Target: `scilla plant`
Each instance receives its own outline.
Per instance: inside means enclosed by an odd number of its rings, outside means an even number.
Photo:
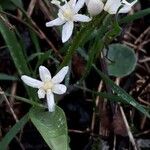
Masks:
[[[92,68],[94,68],[105,83],[111,89],[111,93],[96,92],[87,89],[87,91],[100,96],[109,100],[130,105],[149,118],[150,118],[149,112],[133,98],[121,88],[114,83],[108,76],[110,75],[116,77],[123,77],[130,74],[135,69],[136,65],[137,57],[132,49],[124,45],[118,43],[116,44],[111,44],[115,38],[121,34],[122,30],[122,24],[126,24],[150,13],[147,10],[136,13],[130,16],[122,15],[131,11],[131,10],[137,2],[137,0],[130,2],[123,0],[54,0],[50,1],[53,7],[58,10],[57,14],[55,15],[56,19],[46,22],[45,26],[50,27],[61,26],[60,33],[62,43],[62,48],[60,48],[65,54],[62,60],[58,59],[58,52],[48,40],[43,36],[51,47],[54,53],[50,52],[39,52],[39,45],[37,37],[42,32],[35,25],[29,16],[29,14],[25,11],[21,0],[10,0],[13,5],[12,9],[18,9],[25,18],[27,20],[24,23],[29,29],[34,44],[37,51],[28,58],[22,41],[18,39],[19,33],[17,29],[11,31],[8,22],[7,13],[5,13],[6,5],[1,4],[1,18],[6,18],[0,20],[0,32],[10,52],[12,58],[20,76],[20,77],[25,84],[25,88],[28,95],[28,99],[14,96],[17,99],[31,104],[32,106],[27,114],[15,124],[5,136],[0,143],[0,150],[5,150],[10,142],[20,130],[30,119],[48,145],[53,150],[69,150],[69,139],[66,118],[63,111],[57,104],[57,100],[54,94],[60,95],[65,93],[69,87],[79,88],[82,89],[81,85],[86,78]],[[78,51],[84,57],[86,64],[83,75],[79,81],[73,85],[69,85],[69,81],[71,73],[71,65],[73,54]],[[53,78],[48,68],[42,64],[49,59],[50,59],[59,66],[56,74]],[[105,69],[102,66],[102,71],[95,66],[95,61],[100,58],[106,65]],[[37,58],[38,60],[34,69],[30,66],[33,59]],[[108,59],[106,62],[103,55],[107,55]],[[64,84],[60,84],[66,77]],[[39,68],[39,75],[37,73],[37,68]],[[45,98],[47,103],[45,105],[44,103]],[[11,96],[7,92],[6,96]],[[33,88],[38,89],[36,92]],[[41,80],[38,79],[38,75],[40,78]],[[42,101],[38,99],[44,99]]]

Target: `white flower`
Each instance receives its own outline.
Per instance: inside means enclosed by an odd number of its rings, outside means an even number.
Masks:
[[[130,3],[125,0],[107,0],[106,4],[105,5],[104,10],[108,12],[110,14],[116,14],[119,7],[122,5],[122,7],[119,11],[119,13],[128,13],[131,9],[133,5],[138,1],[136,0],[135,0],[131,3]]]
[[[68,2],[65,0],[64,0],[65,4],[61,6],[59,1],[58,0],[54,0],[51,2],[59,7],[58,18],[57,18],[54,20],[47,22],[46,25],[48,27],[63,25],[62,32],[62,41],[63,43],[67,41],[71,36],[73,31],[74,26],[74,22],[89,22],[91,20],[88,16],[80,14],[78,14],[78,12],[83,6],[85,2],[85,0],[78,0],[76,3],[76,0],[71,0]]]
[[[103,9],[104,5],[105,4],[101,1],[103,0],[86,0],[86,4],[88,9],[88,11],[91,16],[95,16],[101,13]]]
[[[39,70],[40,77],[42,81],[40,81],[25,75],[21,76],[21,78],[24,82],[25,83],[29,86],[33,87],[34,88],[38,88],[38,95],[39,99],[44,98],[45,98],[45,94],[46,96],[47,102],[49,111],[52,112],[55,110],[55,106],[54,95],[53,93],[58,94],[64,94],[66,91],[66,86],[62,84],[60,84],[63,80],[68,71],[69,67],[68,66],[64,67],[63,67],[52,79],[51,74],[47,68],[43,66],[41,66],[40,65]]]

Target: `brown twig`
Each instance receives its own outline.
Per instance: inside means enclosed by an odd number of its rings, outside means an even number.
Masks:
[[[96,113],[97,112],[93,111],[92,119],[91,128],[91,132],[93,135],[95,125]],[[99,96],[97,96],[96,99],[95,105],[96,104],[95,108],[98,108],[99,100]],[[103,82],[102,81],[99,83],[98,92],[100,92],[101,91]]]
[[[27,15],[30,16],[31,16],[34,9],[35,5],[37,1],[38,0],[31,0],[27,11]]]
[[[3,97],[6,103],[9,108],[12,115],[15,121],[18,122],[18,118],[15,113],[12,107],[11,106],[11,105],[4,92],[1,88],[0,86],[0,93]]]
[[[150,31],[150,27],[148,27],[137,39],[134,43],[135,45],[141,41],[142,41],[142,39],[145,35],[146,34]]]
[[[121,104],[118,105],[123,119],[127,132],[129,137],[130,141],[131,142],[134,149],[134,150],[138,150],[136,143],[134,139],[134,137],[130,129],[127,119],[122,106],[119,105]],[[119,85],[120,84],[120,80],[118,77],[116,80],[116,84]]]

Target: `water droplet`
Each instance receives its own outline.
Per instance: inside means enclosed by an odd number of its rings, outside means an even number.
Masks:
[[[131,101],[130,104],[135,107],[138,105],[134,102],[132,101]]]

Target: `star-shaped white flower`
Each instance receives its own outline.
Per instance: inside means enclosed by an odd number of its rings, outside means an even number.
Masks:
[[[85,2],[85,0],[70,0],[68,3],[66,0],[62,0],[66,3],[65,4],[61,6],[59,1],[57,0],[52,0],[52,3],[59,7],[58,16],[59,17],[55,19],[46,23],[46,26],[49,27],[63,25],[62,32],[62,41],[63,43],[67,41],[71,36],[73,31],[74,26],[74,22],[89,22],[91,20],[88,16],[80,14],[78,14],[79,11],[83,6]]]
[[[110,14],[116,14],[117,12],[117,11],[121,5],[123,6],[119,11],[119,13],[128,13],[131,9],[133,5],[138,1],[136,0],[134,0],[134,1],[130,3],[125,0],[107,0],[106,4],[105,5],[104,10],[108,12]]]
[[[64,94],[66,91],[66,86],[62,84],[60,84],[64,79],[66,74],[67,74],[69,68],[68,66],[64,67],[63,67],[52,79],[51,74],[47,68],[43,66],[41,66],[40,65],[39,70],[40,77],[42,81],[35,79],[25,75],[21,76],[21,78],[25,84],[26,83],[29,87],[30,86],[34,88],[38,88],[38,95],[39,99],[44,98],[45,98],[45,94],[46,96],[48,106],[48,110],[51,112],[53,112],[55,110],[55,106],[54,95],[53,93],[58,94]]]

